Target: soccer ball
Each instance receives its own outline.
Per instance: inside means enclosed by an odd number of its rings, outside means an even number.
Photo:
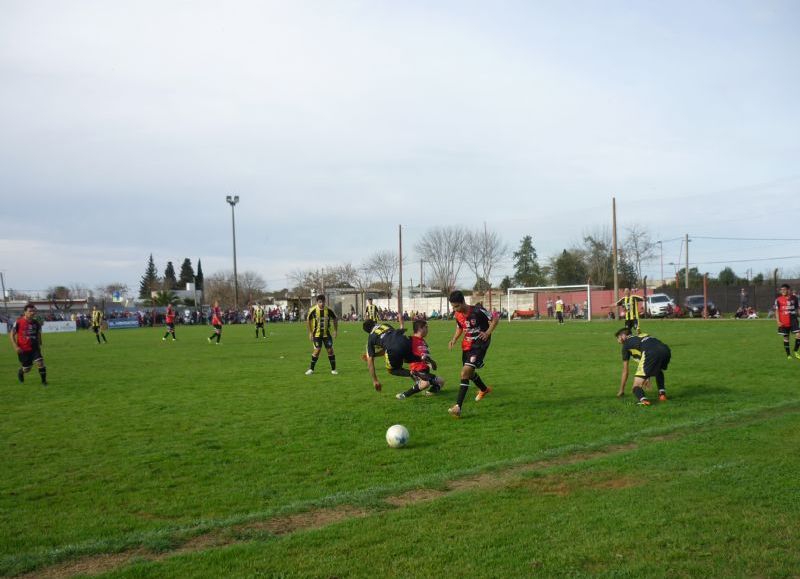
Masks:
[[[409,432],[405,426],[397,424],[390,427],[386,433],[386,440],[390,448],[401,448],[406,445],[410,437]]]

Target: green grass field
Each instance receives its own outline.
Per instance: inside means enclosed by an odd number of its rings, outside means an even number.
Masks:
[[[178,327],[178,342],[162,342],[163,329],[111,330],[108,345],[97,345],[91,332],[45,336],[44,350],[50,386],[43,389],[34,371],[23,386],[16,382],[17,359],[7,341],[0,362],[0,464],[0,574],[59,577],[101,574],[124,577],[571,576],[743,576],[796,577],[800,569],[800,360],[786,360],[772,321],[646,321],[642,327],[670,345],[674,355],[666,378],[671,401],[644,408],[616,398],[621,362],[611,323],[501,323],[481,375],[496,391],[478,404],[469,395],[461,421],[447,415],[457,390],[460,352],[446,350],[453,322],[433,322],[428,341],[447,385],[440,396],[394,399],[411,381],[380,374],[385,390],[376,394],[360,359],[366,336],[357,324],[342,324],[335,346],[340,375],[332,377],[324,354],[314,376],[304,376],[311,348],[301,324],[268,324],[268,341],[253,339],[253,326],[226,326],[220,347],[206,343],[209,328]],[[406,424],[412,435],[408,448],[387,449],[383,433],[392,423]]]

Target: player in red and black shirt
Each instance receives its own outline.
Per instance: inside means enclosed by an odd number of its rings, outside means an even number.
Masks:
[[[216,344],[219,344],[220,342],[222,330],[222,313],[217,300],[215,301],[211,311],[211,323],[214,329],[214,333],[208,338],[209,343],[216,338]]]
[[[430,356],[428,344],[424,341],[428,333],[427,320],[415,320],[413,324],[414,333],[411,338],[411,355],[417,359],[409,364],[409,368],[412,378],[415,382],[414,386],[405,392],[396,394],[397,399],[404,399],[430,387],[426,394],[433,394],[439,392],[444,385],[444,380],[430,372],[437,369],[437,364]]]
[[[175,319],[176,315],[175,310],[171,304],[168,304],[165,316],[165,321],[167,328],[166,332],[161,341],[166,341],[167,337],[171,334],[173,341],[176,341],[175,328]]]
[[[27,304],[24,309],[24,314],[15,323],[10,334],[11,341],[18,355],[21,367],[18,371],[18,379],[20,383],[24,383],[24,374],[29,372],[34,364],[37,364],[42,384],[47,386],[46,370],[41,352],[42,341],[41,334],[41,323],[35,318],[36,310],[35,305]]]
[[[790,350],[790,333],[795,333],[794,356],[800,360],[800,326],[798,323],[798,316],[800,313],[800,304],[796,295],[791,295],[789,284],[782,284],[780,288],[780,295],[776,298],[774,306],[776,319],[778,326],[778,333],[783,336],[783,344],[788,360],[792,357]]]
[[[454,311],[457,324],[457,329],[449,343],[450,350],[459,337],[464,334],[462,342],[462,367],[460,377],[460,386],[457,404],[449,409],[449,413],[456,418],[460,417],[463,403],[471,380],[480,390],[474,399],[479,402],[484,396],[492,391],[491,387],[486,386],[476,371],[484,366],[484,359],[490,345],[490,337],[499,322],[499,317],[492,315],[481,307],[466,305],[462,291],[453,291],[449,297],[449,302]]]

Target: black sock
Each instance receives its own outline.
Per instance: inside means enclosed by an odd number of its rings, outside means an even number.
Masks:
[[[659,371],[657,375],[655,376],[658,389],[660,393],[664,393],[665,391],[665,377],[663,371]]]
[[[216,336],[216,333],[213,333],[209,338],[209,340],[213,340]]]
[[[310,369],[312,370],[314,369],[318,359],[318,356],[316,356],[312,355],[311,358]]]
[[[643,389],[638,386],[633,388],[633,393],[636,398],[641,401],[646,400],[646,396]]]
[[[796,337],[795,340],[794,351],[797,352],[800,350],[800,337]]]
[[[43,366],[38,369],[40,376],[42,384],[46,384],[47,383],[46,378],[46,367]]]
[[[259,333],[257,328],[255,331],[255,337],[257,338],[259,337]]]
[[[486,386],[480,377],[476,372],[471,379],[474,384],[482,391],[486,391],[487,387]]]
[[[785,341],[784,342],[784,348],[787,356],[791,355],[790,354],[790,348],[789,341],[787,340]]]
[[[404,392],[404,396],[407,397],[411,396],[421,391],[418,384],[415,384],[413,387]]]
[[[216,334],[216,339],[217,343],[219,343],[221,339],[221,332],[220,332]]]
[[[107,340],[104,334],[105,333],[101,333],[102,338],[104,343],[107,343]]]
[[[329,355],[328,358],[330,363],[331,369],[331,370],[335,370],[336,368],[336,359],[335,355]]]
[[[23,368],[19,368],[18,373],[18,379],[20,383],[23,383],[24,381],[24,373],[25,375]]]
[[[169,335],[169,332],[166,332],[163,337],[162,339],[166,339]]]
[[[469,386],[469,380],[462,380],[460,386],[457,402],[457,406],[461,407],[463,403],[467,393]]]
[[[96,334],[97,343],[100,344],[100,335],[98,334]]]

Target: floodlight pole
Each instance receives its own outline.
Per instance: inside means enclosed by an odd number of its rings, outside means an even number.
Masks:
[[[2,289],[4,309],[6,317],[6,322],[10,322],[9,314],[8,313],[8,309],[7,298],[5,289],[3,272],[0,270],[0,289]]]
[[[234,301],[237,319],[238,320],[239,311],[238,298],[238,276],[237,267],[236,246],[235,223],[235,212],[234,210],[235,206],[239,201],[239,195],[234,196],[226,196],[226,202],[231,205],[232,217],[232,226],[233,248],[233,258],[234,280]]]

